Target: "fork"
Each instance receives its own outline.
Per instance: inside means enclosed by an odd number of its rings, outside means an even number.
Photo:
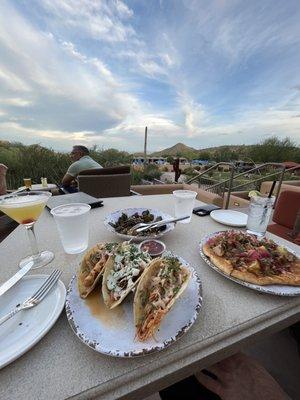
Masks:
[[[186,216],[182,217],[174,218],[158,221],[150,223],[139,223],[134,226],[129,230],[134,231],[135,231],[138,233],[139,233],[145,230],[151,230],[151,229],[165,225],[169,223],[175,223],[175,222],[190,218],[190,216]]]
[[[12,317],[20,311],[24,309],[28,309],[33,307],[40,303],[50,290],[55,284],[59,278],[62,272],[56,269],[55,269],[48,277],[38,290],[31,296],[25,300],[22,304],[18,304],[14,309],[0,319],[0,325],[2,324]]]

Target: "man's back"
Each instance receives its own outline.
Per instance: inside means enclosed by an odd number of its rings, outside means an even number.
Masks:
[[[103,167],[89,156],[85,155],[78,160],[72,163],[69,168],[67,172],[67,174],[71,175],[72,177],[76,178],[78,174],[82,171],[92,169],[98,168],[102,168]]]

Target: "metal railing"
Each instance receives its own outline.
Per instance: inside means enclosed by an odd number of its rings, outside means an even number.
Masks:
[[[283,175],[285,171],[285,166],[280,163],[266,163],[261,165],[244,172],[234,175],[233,181],[240,180],[244,177],[246,177],[248,181],[234,185],[234,181],[232,184],[232,191],[240,189],[246,187],[250,190],[252,189],[259,190],[262,182],[275,177],[279,177],[280,185],[281,186]],[[270,167],[275,167],[281,170],[279,171],[275,171],[267,175],[262,176],[261,173],[263,169],[266,169]],[[258,178],[250,180],[252,176],[256,174],[260,174]],[[230,181],[230,177],[224,181],[219,183],[220,185]],[[218,187],[218,184],[214,185]]]
[[[236,167],[231,163],[221,163],[216,164],[202,172],[195,171],[198,175],[185,182],[188,183],[198,182],[198,187],[206,191],[214,193],[218,195],[223,199],[227,194],[225,209],[227,209],[230,201],[230,197],[233,191],[249,191],[254,189],[259,191],[262,182],[270,180],[277,180],[278,182],[275,195],[275,204],[276,204],[278,195],[280,191],[283,180],[286,173],[291,173],[299,169],[299,166],[287,169],[282,163],[264,163],[249,170],[241,173],[234,174]],[[215,170],[222,165],[227,165],[230,170],[230,174],[229,178],[217,182],[210,174]],[[268,170],[270,171],[266,175],[261,172]],[[243,183],[243,178],[247,179]],[[269,170],[273,168],[273,171]]]
[[[227,183],[231,185],[231,192],[227,194],[229,198],[233,191],[245,191],[256,190],[260,191],[260,187],[263,182],[269,180],[277,180],[278,182],[277,188],[275,196],[275,200],[274,207],[277,201],[277,197],[280,191],[285,171],[286,170],[284,165],[280,163],[265,163],[249,170],[235,175],[224,181],[212,186],[211,189],[213,189],[219,185],[222,187]],[[271,169],[269,168],[276,168],[277,170],[266,175],[262,175],[263,170]],[[241,181],[244,177],[247,178],[247,181],[241,183]]]
[[[235,168],[233,164],[228,162],[219,162],[206,170],[202,172],[195,171],[197,175],[186,182],[187,184],[192,183],[197,181],[198,187],[206,191],[214,193],[224,199],[226,193],[227,195],[225,209],[228,209],[229,202],[232,189],[232,185]],[[217,181],[209,175],[213,172],[213,171],[224,165],[229,167],[230,175],[229,179],[224,180],[220,182],[213,183]]]

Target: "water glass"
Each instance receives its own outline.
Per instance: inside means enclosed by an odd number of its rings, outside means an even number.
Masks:
[[[92,206],[82,203],[72,203],[58,206],[52,209],[51,213],[54,217],[63,247],[66,253],[71,254],[75,254],[80,253],[87,249],[89,236],[89,213]]]
[[[190,216],[190,218],[182,221],[178,221],[181,223],[188,223],[191,221],[191,217],[194,206],[194,202],[197,195],[197,192],[192,191],[188,190],[174,190],[173,193],[175,200],[175,217],[178,218],[176,217]]]
[[[266,197],[256,196],[251,198],[247,223],[247,232],[262,237],[265,235],[272,211],[273,205],[274,205],[275,197],[268,198]]]

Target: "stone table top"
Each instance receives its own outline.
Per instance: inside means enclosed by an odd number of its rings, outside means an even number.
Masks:
[[[196,270],[202,280],[203,290],[203,307],[195,324],[182,338],[162,352],[142,357],[131,359],[114,358],[100,354],[83,344],[73,333],[63,312],[57,322],[44,338],[30,350],[18,359],[0,371],[0,399],[32,400],[82,399],[98,398],[105,400],[121,398],[128,399],[140,399],[168,385],[193,373],[195,369],[203,368],[239,350],[262,336],[283,328],[299,320],[300,312],[300,297],[292,298],[275,296],[259,293],[228,280],[211,269],[200,257],[198,250],[198,243],[205,234],[229,228],[214,221],[209,217],[200,217],[193,215],[190,224],[178,224],[174,230],[162,238],[168,248],[188,261]],[[157,208],[172,215],[174,207],[172,195],[157,195],[153,196],[135,196],[104,199],[104,207],[92,209],[90,215],[90,246],[100,241],[112,241],[118,239],[113,233],[106,231],[103,221],[107,214],[120,208],[135,207]],[[59,267],[63,272],[61,280],[67,285],[77,269],[82,256],[65,254],[59,239],[54,220],[46,208],[36,225],[36,233],[40,248],[53,250],[55,258],[51,264],[31,273],[48,273],[55,267]],[[18,261],[30,252],[24,228],[20,226],[0,244],[1,284],[17,271]],[[295,250],[300,247],[276,237],[277,241]],[[202,205],[198,200],[195,205]]]

